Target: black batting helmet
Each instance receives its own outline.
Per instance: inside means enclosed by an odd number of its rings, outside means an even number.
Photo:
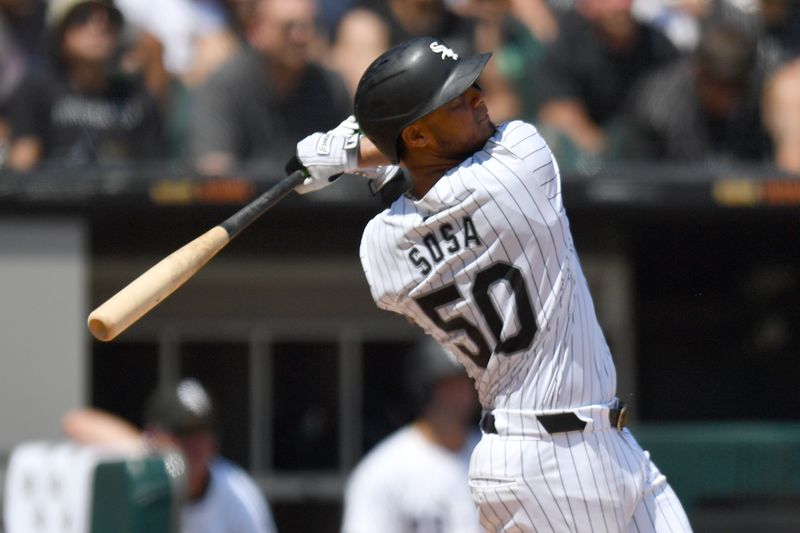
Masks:
[[[464,58],[448,47],[444,41],[430,37],[419,37],[397,45],[381,55],[366,70],[357,87],[354,104],[356,118],[364,134],[393,162],[398,162],[398,140],[403,129],[466,91],[477,79],[492,53],[488,53]]]

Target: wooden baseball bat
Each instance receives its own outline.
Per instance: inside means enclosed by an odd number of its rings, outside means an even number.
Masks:
[[[272,207],[305,179],[307,174],[302,168],[291,173],[223,222],[172,253],[153,266],[90,313],[88,320],[88,328],[94,337],[102,341],[110,341],[116,337],[171,294],[195,274],[239,233]]]

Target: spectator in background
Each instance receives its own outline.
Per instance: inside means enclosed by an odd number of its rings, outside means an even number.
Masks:
[[[635,20],[631,13],[631,0],[577,0],[574,12],[567,12],[560,20],[558,37],[546,54],[538,73],[539,118],[541,129],[564,169],[581,168],[583,160],[595,160],[599,156],[612,157],[615,151],[614,125],[624,107],[630,88],[645,74],[678,58],[678,51],[662,33]]]
[[[476,5],[482,3],[486,5],[496,3],[508,8],[511,14],[525,26],[532,37],[538,41],[549,42],[553,40],[557,34],[558,30],[557,16],[548,0],[502,0],[495,2],[495,0],[445,0],[445,4],[456,13],[467,15],[473,10]]]
[[[15,48],[22,56],[28,70],[35,71],[43,67],[46,62],[46,56],[43,44],[45,33],[45,14],[48,2],[44,0],[0,0],[0,24],[3,28],[0,32],[7,32],[8,38]]]
[[[189,86],[193,86],[202,81],[223,61],[237,49],[239,42],[234,30],[234,21],[227,5],[221,0],[116,0],[119,8],[132,26],[153,36],[163,46],[163,64],[167,72]]]
[[[762,98],[762,105],[764,125],[772,141],[773,151],[772,160],[777,167],[786,172],[800,175],[800,58],[785,64],[774,72],[767,81]]]
[[[545,44],[532,35],[530,28],[515,15],[518,11],[529,19],[539,15],[535,28],[542,38],[551,38],[555,30],[547,24],[554,19],[542,0],[463,0],[451,6],[443,0],[358,0],[343,16],[337,29],[330,55],[330,65],[345,78],[351,96],[366,67],[379,55],[392,46],[413,37],[431,36],[443,39],[459,54],[469,55],[478,52],[492,51],[497,53],[498,61],[490,63],[481,75],[480,84],[486,95],[488,107],[493,116],[501,120],[532,112],[532,100],[528,97],[534,69]]]
[[[759,95],[761,86],[756,65],[756,44],[743,30],[730,25],[719,23],[705,27],[696,51],[688,58],[676,64],[667,66],[649,76],[636,90],[629,109],[628,157],[636,159],[684,162],[761,162],[769,155],[769,142],[761,125]]]
[[[379,55],[392,46],[413,37],[432,36],[444,39],[451,48],[461,54],[469,55],[475,52],[475,19],[457,15],[446,7],[444,0],[357,0],[342,17],[335,35],[331,55],[331,65],[344,77],[351,95],[353,94],[360,78],[367,66]]]
[[[757,0],[633,0],[632,13],[638,20],[656,27],[666,35],[682,53],[687,54],[693,52],[699,42],[702,26],[710,20],[721,21],[751,29],[755,29],[757,17],[755,13]]]
[[[408,386],[419,414],[414,421],[389,435],[364,456],[349,478],[345,496],[342,533],[476,533],[480,530],[477,509],[472,501],[468,485],[467,458],[475,442],[469,440],[469,429],[476,426],[477,398],[472,382],[460,365],[432,341],[423,341],[413,350],[406,361]]]
[[[481,76],[480,84],[486,95],[489,112],[499,122],[506,120],[521,118],[532,121],[535,117],[536,107],[533,88],[537,83],[536,72],[548,45],[557,33],[554,16],[544,0],[463,0],[458,4],[459,12],[476,20],[475,35],[476,49],[480,52],[493,52],[493,61],[488,63]]]
[[[250,48],[243,49],[224,63],[194,94],[191,118],[191,149],[197,168],[204,173],[217,174],[230,172],[243,162],[257,158],[276,173],[294,154],[297,140],[315,131],[327,130],[339,123],[342,117],[352,113],[352,103],[340,76],[312,61],[317,5],[316,0],[257,0],[258,4],[247,32]]]
[[[759,67],[768,73],[782,63],[800,53],[800,2],[791,0],[634,0],[633,7],[634,16],[659,28],[670,38],[681,51],[688,54],[694,51],[699,41],[704,25],[722,23],[734,26],[746,32],[757,41]]]
[[[695,17],[698,30],[694,44],[698,44],[701,27],[707,23],[722,23],[734,25],[748,32],[758,43],[759,62],[764,65],[766,70],[770,70],[780,63],[800,53],[800,3],[793,0],[682,0],[678,7],[690,12]],[[664,3],[664,0],[648,0],[653,3]],[[638,4],[647,0],[637,0]]]
[[[40,73],[33,73],[20,83],[9,104],[9,121],[11,137],[7,166],[15,171],[30,171],[42,162],[60,166],[101,163],[113,163],[160,156],[163,152],[162,131],[157,104],[140,81],[120,75],[115,61],[121,45],[122,16],[110,0],[52,0],[47,12],[49,53],[52,67]]]
[[[759,61],[764,64],[766,72],[770,72],[783,63],[795,57],[800,56],[800,3],[795,0],[759,0]]]
[[[42,38],[44,31],[44,23],[45,3],[40,0],[0,0],[0,168],[2,168],[8,148],[10,133],[8,122],[8,101],[26,73],[39,69],[43,61]]]
[[[4,19],[0,16],[0,169],[4,165],[10,138],[10,132],[7,117],[8,111],[7,107],[10,97],[22,79],[26,69],[25,61],[22,53],[12,39],[11,33]]]
[[[246,33],[249,22],[255,14],[257,3],[255,0],[222,0],[229,14],[232,26],[242,40],[246,40]]]
[[[41,63],[41,38],[44,31],[44,19],[45,3],[40,0],[0,0],[0,170],[4,167],[8,155],[10,140],[10,129],[8,118],[10,98],[26,73],[39,67]]]
[[[76,410],[64,417],[63,428],[69,437],[80,443],[110,445],[135,452],[144,448],[160,451],[178,450],[186,461],[186,500],[181,511],[181,531],[187,533],[273,533],[276,529],[268,506],[258,486],[243,469],[218,455],[216,435],[216,414],[210,396],[199,382],[190,378],[182,381],[173,389],[164,389],[154,392],[147,401],[145,412],[145,428],[143,434],[127,422],[109,413],[94,409]]]
[[[132,49],[128,55],[127,68],[141,73],[149,90],[156,96],[164,112],[167,137],[170,157],[186,158],[187,152],[189,115],[191,111],[191,91],[206,80],[211,73],[238,50],[242,43],[242,37],[239,31],[239,11],[234,12],[233,8],[244,9],[246,3],[223,0],[115,0],[133,30]]]

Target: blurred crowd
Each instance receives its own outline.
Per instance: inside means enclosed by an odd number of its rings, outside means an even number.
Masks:
[[[493,51],[493,59],[479,80],[495,123],[517,117],[534,123],[547,138],[564,171],[591,173],[610,163],[633,162],[753,166],[800,175],[800,2],[785,0],[0,0],[0,167],[13,172],[31,172],[48,165],[58,167],[150,161],[175,161],[208,175],[228,174],[255,163],[279,170],[294,153],[296,141],[313,132],[330,129],[352,112],[352,93],[366,65],[390,46],[418,34],[440,37],[460,54]]]

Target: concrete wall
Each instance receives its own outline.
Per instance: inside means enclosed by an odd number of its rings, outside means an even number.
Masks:
[[[59,426],[60,419],[66,410],[84,403],[86,396],[88,334],[85,325],[87,294],[88,239],[86,226],[77,218],[58,217],[28,218],[0,218],[0,457],[5,457],[18,442],[37,439],[62,439]]]

